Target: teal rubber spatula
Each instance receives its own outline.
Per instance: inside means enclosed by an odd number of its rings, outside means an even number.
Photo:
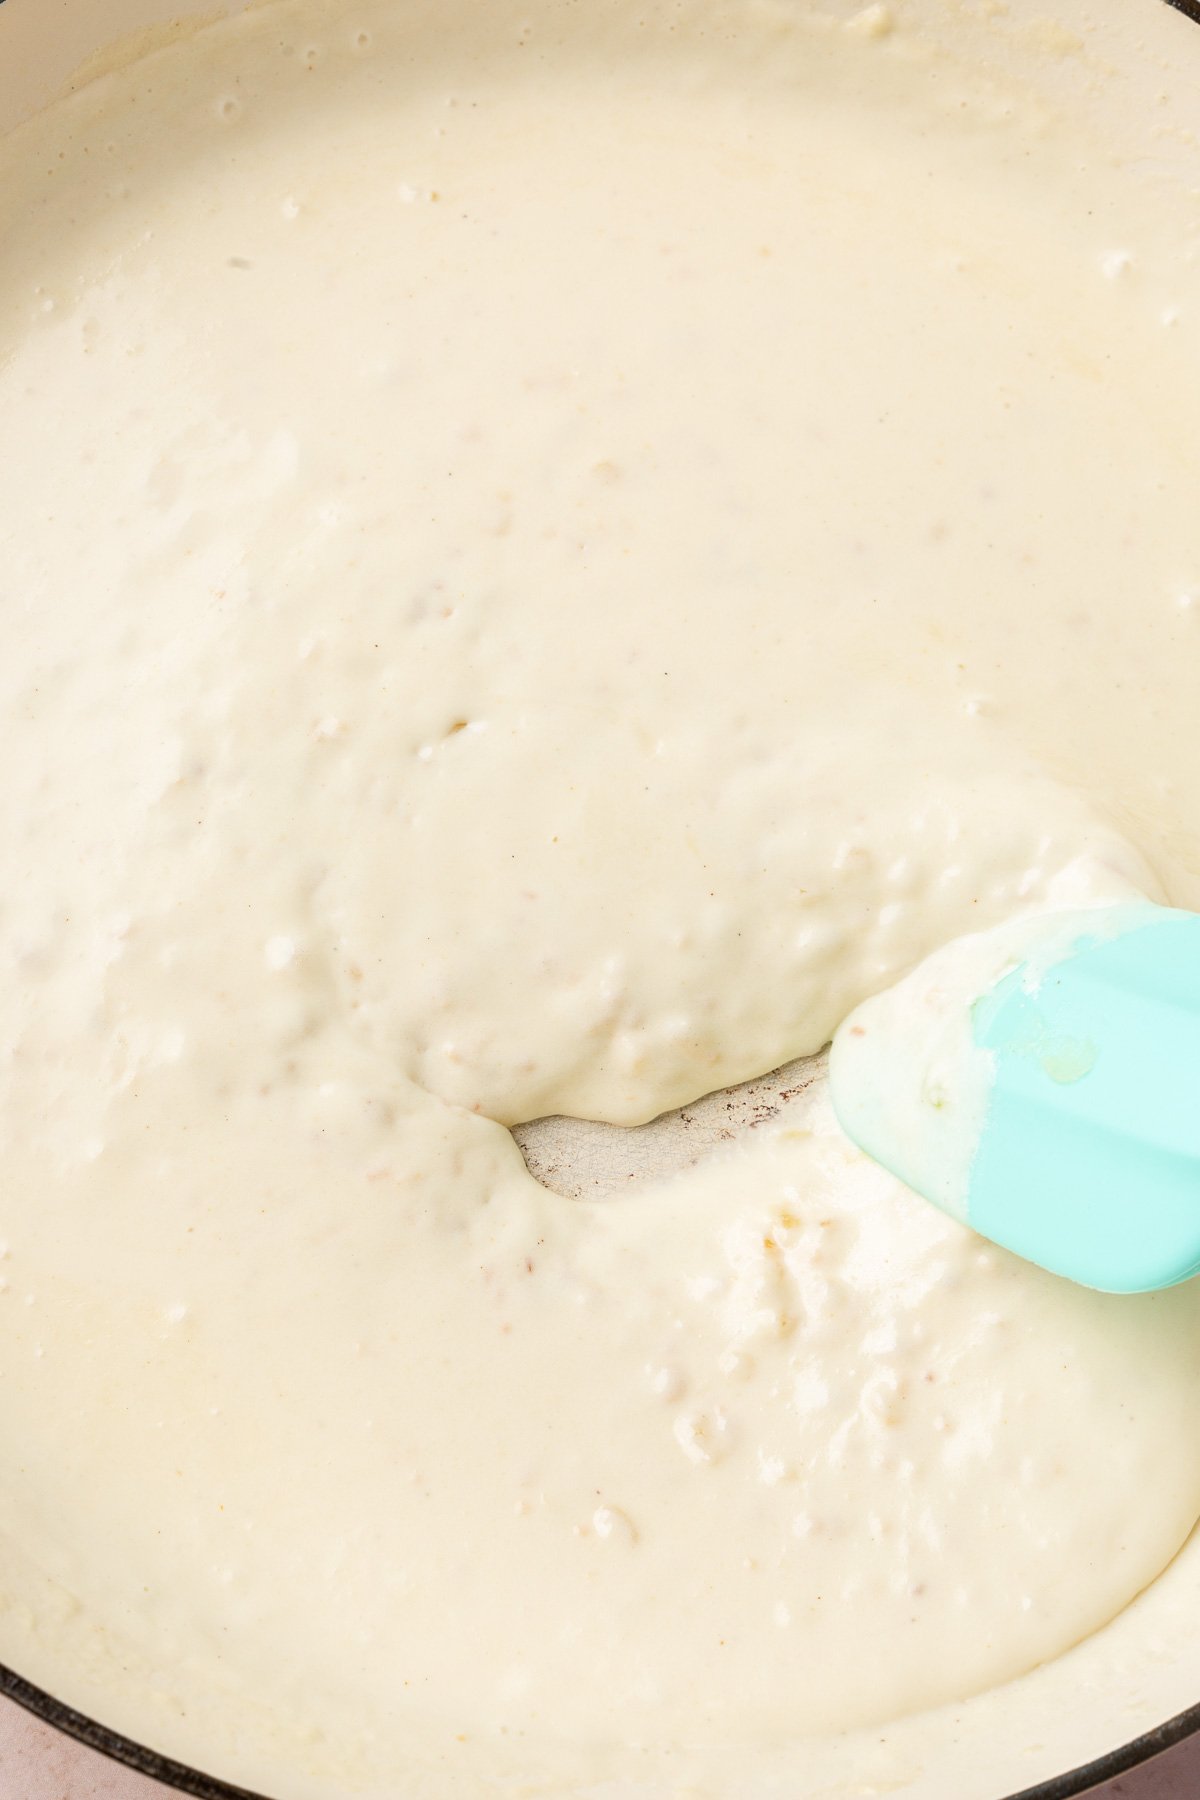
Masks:
[[[834,1109],[848,1137],[907,1184],[999,1245],[1083,1285],[1112,1292],[1138,1292],[1171,1286],[1200,1272],[1200,916],[1137,902],[1022,920],[949,946],[887,993],[862,1005],[840,1028],[832,1044],[830,1076]]]

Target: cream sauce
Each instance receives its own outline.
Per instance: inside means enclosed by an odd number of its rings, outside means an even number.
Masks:
[[[984,1246],[850,1151],[817,1084],[722,1160],[597,1201],[560,1199],[529,1176],[507,1126],[556,1113],[628,1125],[822,1047],[844,1015],[949,938],[1048,902],[1061,883],[1200,904],[1197,274],[1153,208],[1123,212],[1064,123],[953,84],[948,97],[880,7],[842,32],[772,9],[458,8],[283,1],[104,77],[0,146],[0,467],[4,468],[0,987],[0,1531],[10,1551],[0,1653],[16,1665],[141,1699],[144,1736],[300,1793],[339,1745],[341,1793],[427,1772],[429,1794],[634,1777],[724,1791],[779,1755],[813,1768],[794,1740],[892,1720],[1010,1680],[1096,1631],[1165,1568],[1200,1512],[1197,1292],[1116,1301],[1075,1290]],[[228,1715],[228,1745],[188,1736],[204,1695]]]

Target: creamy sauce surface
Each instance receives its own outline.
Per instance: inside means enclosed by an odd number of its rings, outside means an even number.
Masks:
[[[591,1199],[556,1193],[529,1174],[509,1128],[555,1114],[628,1126],[821,1049],[845,1014],[950,939],[1071,896],[1200,905],[1200,457],[1196,269],[1151,208],[1126,210],[1063,123],[951,79],[940,87],[881,7],[835,29],[774,8],[432,7],[283,0],[108,75],[0,144],[0,607],[0,859],[0,1655],[226,1772],[305,1794],[337,1746],[340,1792],[548,1793],[610,1778],[644,1793],[731,1793],[783,1766],[808,1794],[804,1743],[961,1700],[1052,1660],[1113,1618],[1172,1561],[1200,1513],[1200,1293],[1116,1300],[1074,1289],[982,1244],[849,1148],[816,1078],[722,1156]],[[229,1722],[229,1745],[197,1744],[188,1714],[210,1702]]]

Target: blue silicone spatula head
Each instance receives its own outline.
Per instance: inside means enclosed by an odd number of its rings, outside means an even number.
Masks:
[[[833,1041],[831,1079],[834,1108],[847,1135],[901,1179],[993,1241],[1060,1275],[1108,1292],[1138,1292],[1170,1286],[1200,1272],[1200,916],[1142,904],[1055,915],[967,941],[850,1016]]]

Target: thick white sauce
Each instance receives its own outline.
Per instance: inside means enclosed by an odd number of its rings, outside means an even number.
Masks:
[[[948,939],[1071,891],[1200,903],[1200,528],[1196,248],[1112,191],[1062,122],[929,70],[878,6],[836,32],[772,7],[694,8],[324,5],[284,0],[101,79],[0,146],[0,582],[5,652],[0,668],[0,1422],[0,1656],[65,1688],[82,1682],[146,1737],[299,1794],[338,1756],[338,1791],[487,1792],[556,1793],[605,1778],[725,1794],[783,1768],[793,1800],[823,1766],[795,1743],[958,1700],[1051,1660],[1113,1617],[1169,1564],[1200,1512],[1200,1293],[1117,1301],[1075,1290],[984,1246],[850,1151],[817,1084],[724,1159],[596,1201],[562,1199],[531,1178],[507,1127],[553,1113],[629,1124],[822,1047],[846,1013]],[[228,1744],[195,1738],[206,1705],[228,1721]]]

